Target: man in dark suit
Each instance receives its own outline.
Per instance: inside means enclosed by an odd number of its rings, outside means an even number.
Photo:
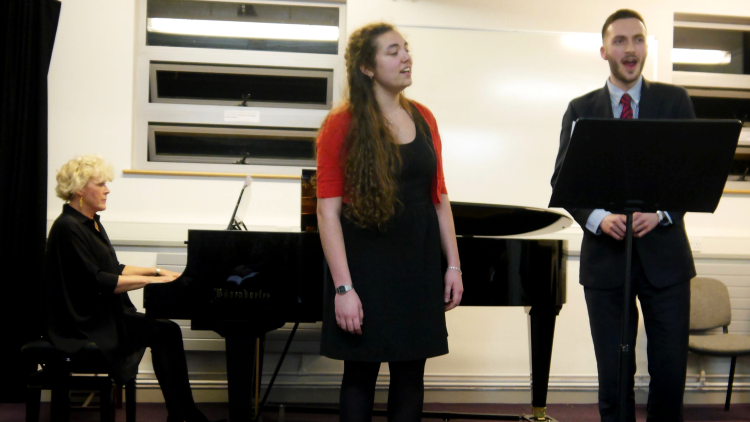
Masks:
[[[637,295],[641,305],[648,342],[648,369],[650,377],[647,421],[683,421],[682,408],[686,373],[690,302],[690,279],[695,276],[695,268],[683,221],[684,213],[658,211],[654,213],[635,213],[633,217],[634,245],[632,267],[632,296],[630,300],[629,343],[634,346],[638,325],[638,314],[635,301]],[[644,80],[641,74],[647,55],[646,27],[641,16],[633,10],[619,10],[609,17],[603,26],[601,56],[610,63],[611,74],[604,87],[571,101],[563,119],[560,146],[552,181],[554,187],[568,147],[574,122],[580,117],[666,119],[695,118],[691,100],[683,88]],[[599,385],[599,407],[602,421],[619,421],[618,381],[620,332],[624,290],[626,217],[600,209],[567,209],[584,231],[581,250],[580,281],[584,289],[597,361]],[[635,421],[634,377],[635,371],[635,355],[631,353],[627,412],[629,421]]]

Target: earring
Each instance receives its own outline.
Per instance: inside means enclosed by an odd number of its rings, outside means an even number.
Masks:
[[[80,198],[79,203],[81,210],[83,207],[83,200],[82,196],[78,197]]]
[[[372,82],[373,78],[373,76],[375,75],[368,75]]]

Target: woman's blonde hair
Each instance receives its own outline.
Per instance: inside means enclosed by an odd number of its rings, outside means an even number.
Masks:
[[[81,189],[92,179],[97,181],[105,179],[111,182],[114,178],[114,170],[112,165],[107,162],[100,156],[95,154],[77,157],[64,164],[57,173],[56,177],[57,185],[55,189],[57,196],[66,201],[72,200],[76,192]]]

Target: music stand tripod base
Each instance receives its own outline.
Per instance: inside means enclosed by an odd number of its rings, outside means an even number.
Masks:
[[[546,407],[533,407],[532,412],[534,413],[531,415],[523,415],[521,419],[522,421],[531,422],[557,422],[556,420],[546,415]]]

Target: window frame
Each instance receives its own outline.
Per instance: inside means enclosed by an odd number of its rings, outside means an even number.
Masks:
[[[339,8],[339,38],[337,55],[264,51],[223,50],[185,47],[150,46],[146,44],[147,0],[137,0],[134,55],[135,55],[131,165],[133,169],[153,171],[247,172],[271,174],[298,174],[302,168],[315,168],[315,162],[304,163],[294,162],[276,163],[261,159],[255,160],[247,159],[248,165],[217,163],[198,163],[149,161],[149,122],[173,125],[256,127],[271,130],[317,130],[339,98],[345,84],[344,52],[346,47],[346,5],[339,1],[324,2],[304,1],[277,1],[261,0],[253,3],[330,7]],[[332,71],[330,90],[330,107],[322,108],[255,105],[245,107],[228,105],[204,104],[182,104],[150,102],[150,88],[151,62],[166,62],[181,65],[282,68],[304,71]],[[237,111],[255,112],[259,117],[256,121],[235,121],[227,119],[228,114]],[[238,0],[220,0],[224,2],[246,3]]]
[[[728,74],[672,70],[672,83],[689,88],[705,88],[736,89],[743,90],[750,89],[750,75]],[[675,13],[673,27],[728,30],[750,32],[750,18],[705,15],[698,15],[683,13]],[[674,45],[673,41],[670,52]]]
[[[156,76],[158,71],[168,71],[247,75],[281,76],[304,77],[314,77],[325,78],[327,82],[326,104],[322,105],[307,103],[289,103],[247,100],[245,107],[267,107],[313,109],[319,109],[330,110],[332,106],[333,88],[333,71],[329,69],[306,69],[271,67],[215,65],[159,62],[151,61],[149,74],[150,90],[150,103],[156,103],[237,106],[238,100],[212,100],[163,98],[158,95],[159,89]]]
[[[148,129],[149,153],[150,157],[159,157],[156,151],[156,133],[162,131],[176,133],[234,135],[244,134],[251,135],[289,136],[310,138],[311,145],[314,144],[315,132],[310,130],[290,129],[274,129],[251,127],[199,126],[165,124],[157,122],[151,122]],[[227,157],[168,155],[155,162],[178,162],[200,164],[230,164],[243,158],[242,156]],[[282,166],[315,167],[315,159],[287,159],[265,158],[249,158],[245,160],[247,164]]]

